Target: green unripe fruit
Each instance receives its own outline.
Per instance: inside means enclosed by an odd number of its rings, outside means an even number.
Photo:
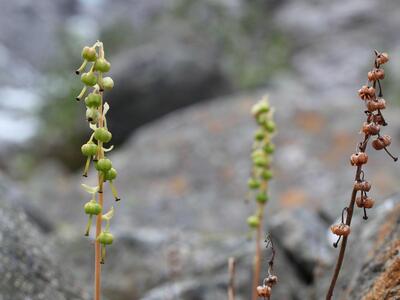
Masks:
[[[110,77],[106,77],[104,78],[103,79],[103,86],[105,90],[111,90],[114,86],[114,82],[112,78]]]
[[[81,80],[85,85],[90,86],[94,86],[97,82],[97,78],[93,72],[89,72],[87,73],[83,73],[81,76]]]
[[[262,130],[258,130],[254,135],[254,139],[258,141],[260,141],[264,139],[265,135],[265,134]]]
[[[97,151],[98,148],[96,144],[92,142],[89,142],[81,146],[81,151],[84,156],[92,156],[96,155]]]
[[[105,172],[109,171],[112,167],[112,161],[106,158],[101,158],[103,159],[99,159],[96,166],[96,169],[105,173]]]
[[[268,197],[266,193],[265,192],[261,192],[257,194],[256,198],[257,202],[261,203],[262,204],[266,203],[268,199]]]
[[[248,187],[251,189],[258,189],[260,186],[260,182],[253,178],[250,178],[248,181]]]
[[[104,245],[111,245],[113,242],[114,237],[113,236],[111,233],[102,231],[97,238],[100,243]]]
[[[106,129],[102,127],[98,128],[97,128],[94,133],[94,137],[99,141],[105,143],[109,142],[112,138],[112,134]]]
[[[267,101],[260,101],[252,107],[252,114],[256,116],[257,116],[261,114],[266,113],[270,111],[270,107]]]
[[[256,165],[258,167],[266,167],[270,164],[270,160],[265,156],[256,156],[258,157],[254,157],[253,160],[254,165]]]
[[[100,117],[100,115],[99,111],[95,108],[87,108],[86,113],[86,117],[87,121],[91,123],[92,124],[96,124],[98,121]]]
[[[115,168],[112,168],[110,169],[106,172],[104,174],[104,179],[107,180],[111,181],[115,179],[117,176],[117,172]]]
[[[86,214],[92,215],[96,215],[100,214],[102,210],[101,205],[94,201],[88,201],[84,206],[84,210]]]
[[[268,180],[267,181],[272,179],[273,178],[273,174],[272,171],[268,170],[264,170],[261,175],[264,180]]]
[[[248,225],[252,228],[257,228],[259,226],[260,222],[258,217],[256,216],[252,216],[248,217],[247,221]]]
[[[274,153],[275,149],[275,146],[271,143],[267,143],[269,144],[265,145],[263,149],[265,153],[270,154]]]
[[[94,69],[100,72],[104,73],[109,71],[111,66],[109,62],[106,59],[102,58],[98,58],[95,63],[94,65]]]
[[[264,125],[265,129],[269,132],[272,133],[276,130],[276,125],[274,121],[268,120]]]
[[[98,108],[101,104],[101,96],[100,94],[92,93],[85,98],[85,103],[87,107],[94,108]]]
[[[91,47],[85,46],[83,49],[81,54],[83,59],[86,59],[88,61],[95,61],[97,57],[97,55],[96,51],[94,47]]]

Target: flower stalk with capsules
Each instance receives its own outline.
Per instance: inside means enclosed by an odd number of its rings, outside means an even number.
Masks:
[[[112,135],[108,128],[106,115],[109,109],[109,104],[103,100],[104,92],[113,88],[114,83],[111,77],[104,77],[103,74],[109,72],[111,65],[106,59],[102,42],[98,41],[92,46],[87,46],[83,48],[82,53],[83,63],[76,71],[77,76],[82,73],[81,78],[84,86],[76,99],[78,101],[84,100],[86,108],[86,118],[92,132],[89,139],[81,148],[81,152],[86,158],[83,176],[87,178],[89,169],[92,164],[97,171],[97,186],[93,187],[83,184],[82,186],[91,196],[90,200],[84,206],[84,210],[88,217],[88,223],[86,228],[85,235],[89,237],[93,216],[96,217],[95,249],[94,300],[100,300],[101,284],[101,266],[105,261],[106,246],[111,245],[113,241],[113,236],[110,232],[110,221],[114,214],[114,209],[111,205],[110,211],[102,215],[104,204],[104,198],[103,193],[104,185],[107,181],[112,193],[116,201],[120,200],[114,182],[117,176],[117,172],[110,159],[106,157],[106,153],[112,150],[113,146],[106,148],[105,145],[111,141]],[[106,222],[105,230],[102,227],[102,221]]]
[[[350,164],[356,168],[355,181],[353,185],[353,190],[349,205],[342,210],[342,214],[341,223],[331,226],[331,232],[338,236],[337,241],[333,244],[336,249],[341,239],[342,240],[338,258],[334,272],[326,298],[328,300],[332,299],[333,293],[336,283],[344,258],[348,238],[351,232],[350,227],[355,205],[363,210],[364,215],[363,219],[368,220],[367,209],[373,208],[374,200],[367,195],[371,188],[371,185],[365,178],[363,167],[368,161],[368,157],[366,150],[369,141],[372,140],[372,147],[376,150],[384,150],[395,162],[398,159],[392,155],[387,148],[391,143],[391,137],[387,135],[381,135],[381,128],[388,125],[383,116],[382,112],[386,107],[386,102],[383,98],[383,92],[381,82],[385,77],[385,73],[382,65],[388,62],[389,58],[387,53],[380,53],[375,50],[374,68],[368,72],[368,81],[366,85],[362,86],[358,93],[365,106],[366,121],[362,125],[361,133],[363,136],[362,142],[358,142],[356,152],[350,156]]]

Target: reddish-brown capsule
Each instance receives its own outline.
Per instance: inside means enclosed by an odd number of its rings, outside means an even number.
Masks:
[[[377,135],[380,131],[380,126],[377,124],[364,122],[363,124],[362,131],[363,132],[366,134],[371,135]]]
[[[378,98],[380,99],[372,100],[367,101],[367,107],[368,111],[372,112],[377,110],[381,110],[386,108],[386,101],[382,98]]]
[[[387,53],[379,53],[376,58],[376,61],[378,65],[384,64],[388,62],[389,61],[389,57]]]
[[[383,118],[381,114],[370,114],[367,119],[368,122],[371,123],[369,122],[374,122],[375,124],[382,125],[385,123]]]
[[[278,277],[274,275],[270,275],[265,279],[265,283],[270,286],[271,286],[275,285],[278,281]]]
[[[375,92],[376,92],[374,88],[373,87],[369,87],[366,85],[365,85],[361,87],[362,88],[358,90],[358,94],[359,96],[362,100],[366,100],[373,99],[375,96]]]
[[[373,207],[375,202],[372,198],[363,196],[361,197],[357,197],[356,200],[356,205],[361,208],[365,208],[368,209]]]
[[[272,296],[271,295],[271,288],[268,286],[258,286],[257,289],[257,293],[259,297],[264,297],[264,298]]]
[[[390,145],[391,143],[391,137],[388,135],[384,135],[380,137],[379,137],[372,142],[372,145],[375,150],[380,150]]]
[[[351,231],[349,226],[345,224],[341,223],[342,224],[336,224],[331,226],[331,230],[333,234],[340,236],[342,236],[346,237],[350,234],[350,230]]]
[[[369,192],[371,188],[371,184],[369,182],[365,181],[356,181],[354,184],[354,189],[358,191],[362,191]]]
[[[382,69],[374,69],[368,72],[368,80],[373,82],[375,81],[384,79],[385,75],[384,70]]]
[[[359,153],[352,154],[350,158],[351,165],[354,166],[360,166],[367,163],[368,161],[368,155],[364,152],[357,152]]]

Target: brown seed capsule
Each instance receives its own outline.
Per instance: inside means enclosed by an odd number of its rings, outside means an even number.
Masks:
[[[389,61],[389,57],[388,54],[384,52],[385,53],[379,53],[376,58],[376,61],[378,65],[384,64]]]
[[[333,234],[340,236],[342,236],[346,237],[350,234],[350,230],[351,231],[349,226],[345,224],[341,223],[342,224],[336,224],[331,226],[331,230]]]
[[[371,188],[371,184],[369,182],[365,181],[356,181],[354,184],[354,189],[357,191],[362,191],[369,192]]]
[[[380,99],[372,100],[367,101],[367,107],[368,111],[372,112],[377,110],[381,110],[386,108],[386,101],[382,98],[378,98]]]
[[[265,283],[270,286],[271,286],[275,285],[278,281],[278,277],[274,275],[270,275],[266,278]]]
[[[351,165],[354,166],[360,166],[367,163],[368,161],[368,155],[364,152],[357,152],[359,153],[352,154],[350,158]]]
[[[368,122],[371,123],[369,122],[374,122],[375,124],[382,125],[385,123],[383,118],[382,115],[378,114],[370,114],[367,119]]]
[[[356,205],[361,208],[365,208],[368,209],[373,207],[375,202],[372,198],[363,196],[361,197],[357,197],[356,200]]]
[[[257,293],[259,297],[270,297],[271,295],[271,288],[268,286],[258,286],[257,289]]]
[[[361,87],[362,88],[358,90],[358,94],[362,100],[366,100],[373,99],[375,96],[375,92],[376,92],[374,88],[373,87],[369,87],[366,85],[365,85]]]
[[[388,135],[384,135],[380,137],[379,137],[372,142],[372,145],[375,150],[380,150],[390,145],[391,143],[391,137]]]
[[[363,124],[362,131],[363,132],[366,134],[371,135],[377,135],[380,131],[380,126],[371,122],[371,123],[364,122]]]

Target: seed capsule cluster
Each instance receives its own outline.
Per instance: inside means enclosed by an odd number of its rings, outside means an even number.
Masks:
[[[109,104],[103,101],[103,97],[104,91],[112,89],[114,85],[112,78],[102,76],[106,73],[110,71],[111,65],[105,58],[103,43],[98,41],[92,46],[87,46],[83,48],[82,53],[83,64],[75,71],[78,75],[82,73],[81,80],[84,85],[80,93],[76,98],[77,101],[84,99],[86,110],[86,119],[92,132],[88,141],[82,145],[81,150],[82,154],[87,158],[84,169],[83,176],[87,177],[90,166],[93,165],[97,171],[98,185],[93,187],[82,184],[83,188],[91,195],[91,199],[84,206],[84,211],[88,216],[88,222],[85,234],[87,237],[90,232],[93,216],[100,217],[100,229],[102,220],[106,222],[105,229],[96,233],[96,239],[101,245],[101,263],[104,263],[105,255],[105,247],[113,243],[113,235],[109,232],[110,220],[114,214],[114,209],[112,206],[109,211],[101,216],[103,209],[103,187],[105,182],[108,182],[114,197],[116,201],[120,200],[114,182],[117,177],[117,171],[113,166],[112,162],[105,154],[113,149],[113,146],[105,149],[105,144],[109,143],[112,138],[112,134],[108,129],[106,115],[109,109]]]
[[[354,185],[355,201],[356,206],[363,209],[364,213],[364,219],[368,219],[366,209],[372,208],[375,202],[372,198],[368,197],[367,193],[371,188],[371,184],[364,179],[364,172],[361,168],[368,163],[368,156],[365,151],[369,140],[373,138],[372,147],[376,150],[380,150],[384,149],[396,162],[398,157],[394,157],[386,148],[391,144],[391,137],[387,135],[381,135],[381,128],[387,125],[382,113],[386,106],[386,102],[383,98],[383,94],[381,82],[385,77],[385,73],[382,65],[389,61],[389,57],[387,53],[380,53],[375,50],[375,55],[374,68],[368,72],[368,83],[364,85],[357,91],[360,98],[364,103],[366,108],[365,112],[367,120],[362,124],[361,132],[364,136],[364,140],[358,144],[356,153],[352,154],[350,158],[350,164],[357,167],[356,176]],[[336,248],[341,236],[346,237],[350,234],[350,223],[344,221],[344,213],[352,213],[354,202],[351,206],[351,212],[346,206],[342,213],[342,223],[331,226],[331,231],[335,234],[339,236],[338,240],[333,244]],[[360,196],[356,197],[359,192]]]
[[[271,168],[272,155],[275,149],[274,143],[272,145],[271,139],[276,130],[276,125],[273,119],[273,110],[270,106],[267,98],[264,98],[252,107],[252,113],[259,127],[254,135],[254,139],[253,148],[251,156],[252,162],[252,174],[248,181],[248,188],[256,194],[255,198],[258,204],[258,210],[256,214],[247,218],[248,225],[252,228],[256,228],[260,225],[263,213],[264,206],[268,200],[268,182],[273,178],[273,174]]]

